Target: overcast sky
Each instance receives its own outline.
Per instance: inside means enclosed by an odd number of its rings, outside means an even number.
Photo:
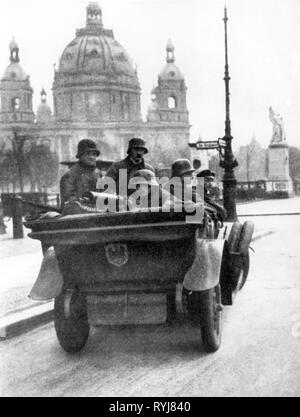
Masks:
[[[102,10],[104,27],[113,29],[115,37],[124,47],[137,66],[142,92],[142,114],[145,119],[147,106],[150,102],[150,91],[157,81],[157,76],[165,64],[166,44],[170,37],[175,45],[176,64],[184,75],[187,86],[187,100],[191,126],[191,141],[197,140],[199,133],[204,140],[214,140],[224,135],[225,102],[224,93],[224,29],[223,16],[225,0],[102,0],[98,2]],[[248,143],[254,134],[262,146],[268,146],[272,132],[268,109],[270,105],[283,116],[287,133],[287,143],[300,147],[299,126],[300,102],[300,0],[227,0],[228,16],[228,29],[232,132],[234,139],[234,147]],[[40,98],[39,93],[43,85],[48,92],[48,103],[52,106],[53,64],[58,62],[64,48],[75,36],[76,28],[85,27],[85,16],[88,0],[1,0],[0,31],[0,71],[2,76],[9,62],[8,45],[13,35],[19,44],[21,64],[29,75],[34,92],[34,104],[35,110]]]

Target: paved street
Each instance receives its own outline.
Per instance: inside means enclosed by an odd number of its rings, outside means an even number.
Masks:
[[[171,325],[125,327],[113,328],[98,327],[92,329],[87,345],[81,353],[72,356],[65,353],[58,344],[52,322],[31,332],[0,343],[0,396],[170,396],[300,396],[300,216],[250,217],[260,229],[273,231],[269,235],[252,243],[255,252],[251,257],[251,267],[249,279],[232,307],[226,307],[221,349],[213,354],[205,354],[201,348],[201,340],[198,330],[179,320]],[[287,200],[263,201],[240,206],[238,210],[242,214],[260,213],[273,211],[290,212],[300,211],[300,198]]]
[[[38,274],[42,259],[42,254],[40,242],[26,237],[30,230],[24,227],[24,239],[13,239],[12,225],[12,221],[7,222],[7,233],[0,236],[0,268],[1,272],[0,289],[0,317],[16,309],[20,309],[35,304],[34,302],[27,297],[29,292],[35,281]]]

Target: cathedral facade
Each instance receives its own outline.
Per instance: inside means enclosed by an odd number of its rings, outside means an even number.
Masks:
[[[14,38],[9,46],[10,54],[10,62],[1,79],[0,86],[1,107],[0,112],[0,141],[2,148],[10,143],[14,137],[27,137],[29,141],[47,142],[53,151],[57,152],[60,161],[74,160],[77,143],[85,137],[95,140],[101,151],[101,159],[115,161],[125,156],[128,140],[134,136],[142,136],[147,142],[149,148],[148,161],[157,167],[169,164],[176,158],[189,155],[189,117],[186,101],[186,86],[184,78],[175,63],[174,47],[170,40],[166,48],[166,63],[158,77],[157,86],[152,90],[151,103],[148,109],[146,120],[141,119],[141,90],[136,69],[126,51],[114,37],[113,31],[103,26],[101,9],[97,3],[90,3],[86,9],[86,24],[84,28],[77,29],[75,38],[66,46],[60,58],[58,68],[54,70],[53,93],[53,112],[47,101],[46,93],[43,88],[41,92],[41,101],[35,114],[32,105],[33,92],[30,82],[30,78],[25,72],[20,64],[20,56],[18,46]]]

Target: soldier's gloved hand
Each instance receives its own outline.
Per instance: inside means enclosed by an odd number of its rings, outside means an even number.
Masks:
[[[227,216],[227,212],[225,208],[222,208],[222,210],[218,211],[218,217],[220,221],[224,222],[226,220]]]

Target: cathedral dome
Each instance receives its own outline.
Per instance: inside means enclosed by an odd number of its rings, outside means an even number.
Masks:
[[[136,71],[126,51],[114,37],[112,30],[104,28],[102,22],[102,12],[97,3],[90,3],[87,8],[86,27],[76,31],[76,37],[67,45],[62,54],[55,75],[53,87],[55,114],[57,119],[73,120],[83,118],[82,113],[94,113],[93,120],[100,121],[106,118],[135,120],[140,118],[140,87]],[[82,102],[81,110],[73,110],[71,102]],[[118,116],[117,106],[122,113]],[[85,96],[79,96],[85,91]],[[106,96],[110,91],[110,97]]]
[[[83,30],[77,32],[78,36],[67,45],[60,59],[58,72],[67,73],[84,73],[91,74],[91,77],[98,74],[107,75],[115,75],[122,74],[130,78],[130,82],[137,83],[136,73],[130,59],[125,50],[114,38],[112,32],[102,30],[96,31]]]
[[[102,22],[102,12],[97,3],[90,3],[87,8],[86,27],[76,31],[76,37],[65,48],[60,59],[57,73],[68,74],[87,74],[93,81],[97,76],[112,77],[124,76],[127,77],[127,82],[138,85],[137,75],[130,58],[125,50],[114,37],[112,30],[104,28]]]

